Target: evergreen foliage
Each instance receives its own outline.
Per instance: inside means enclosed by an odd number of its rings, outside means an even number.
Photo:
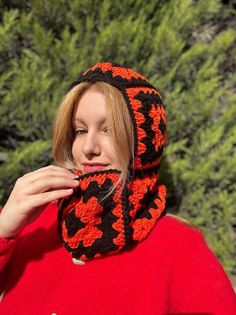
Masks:
[[[158,87],[164,96],[168,121],[168,143],[161,169],[162,181],[168,185],[168,210],[190,220],[202,230],[211,247],[215,251],[227,272],[236,273],[235,253],[236,227],[236,109],[235,105],[236,61],[236,6],[233,1],[206,0],[150,0],[146,5],[140,0],[115,1],[107,0],[100,1],[52,0],[6,1],[0,0],[0,94],[1,98],[0,111],[0,196],[2,206],[6,200],[17,178],[25,173],[53,162],[50,152],[50,142],[53,119],[60,100],[71,84],[83,71],[99,61],[111,61],[131,67],[145,74],[154,85]]]
[[[45,141],[39,140],[34,141],[34,142],[26,144],[19,149],[15,151],[11,151],[8,155],[7,161],[0,166],[0,172],[1,176],[0,185],[0,200],[7,200],[8,196],[14,185],[17,179],[25,174],[33,171],[48,164],[52,161],[51,150],[51,142],[48,140]]]

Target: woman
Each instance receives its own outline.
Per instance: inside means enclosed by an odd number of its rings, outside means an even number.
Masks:
[[[53,143],[54,156],[59,166],[49,166],[27,174],[18,180],[0,216],[0,260],[2,300],[0,307],[0,314],[228,314],[236,314],[236,297],[228,279],[216,257],[208,247],[200,232],[167,215],[165,211],[166,188],[159,181],[159,171],[161,155],[166,141],[166,121],[164,109],[159,92],[139,73],[115,64],[101,62],[85,72],[72,86],[62,103],[56,119]],[[53,202],[59,199],[58,206]]]

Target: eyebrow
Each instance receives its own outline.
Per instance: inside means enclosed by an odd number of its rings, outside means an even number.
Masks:
[[[85,124],[85,121],[84,120],[80,118],[76,118],[75,121],[75,123],[80,123],[80,122],[84,124]]]
[[[82,119],[84,118],[76,118],[75,121],[75,123],[81,123],[85,125],[86,125],[86,122]],[[99,120],[98,123],[102,125],[102,124],[106,122],[106,118],[103,118]]]

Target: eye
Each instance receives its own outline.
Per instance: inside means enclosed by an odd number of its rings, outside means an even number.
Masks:
[[[108,127],[104,127],[102,131],[105,133],[108,133]]]
[[[76,135],[81,135],[87,133],[87,130],[83,129],[79,129],[75,130],[75,132]]]

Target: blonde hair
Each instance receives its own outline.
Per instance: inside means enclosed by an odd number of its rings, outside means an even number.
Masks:
[[[177,220],[185,225],[194,229],[199,230],[197,226],[196,226],[191,222],[190,222],[184,218],[181,217],[170,213],[166,213],[166,216],[173,218]]]
[[[134,149],[133,136],[133,128],[128,109],[122,94],[117,88],[107,83],[98,81],[94,83],[84,82],[77,85],[66,94],[60,106],[54,123],[53,142],[52,150],[55,161],[61,166],[69,168],[76,168],[75,162],[72,155],[72,145],[74,140],[75,134],[74,120],[76,111],[80,100],[84,92],[93,86],[101,93],[103,94],[106,105],[107,121],[112,143],[118,160],[121,166],[121,174],[118,183],[122,183],[121,191],[123,189],[128,175],[128,161],[134,156],[133,147]]]
[[[103,94],[106,105],[107,122],[113,146],[117,157],[121,166],[121,174],[117,183],[122,183],[121,190],[122,191],[125,185],[128,175],[128,164],[131,158],[134,159],[134,136],[133,127],[128,108],[124,98],[120,90],[107,83],[98,81],[94,83],[88,82],[80,83],[71,89],[65,96],[60,105],[54,124],[52,149],[54,158],[58,165],[69,168],[76,168],[75,162],[72,155],[72,146],[75,136],[74,118],[80,100],[84,92],[93,86],[101,93]],[[185,219],[172,214],[166,213],[167,216],[174,218],[188,226],[196,228],[193,224],[189,222]],[[106,199],[110,192],[102,199]]]

